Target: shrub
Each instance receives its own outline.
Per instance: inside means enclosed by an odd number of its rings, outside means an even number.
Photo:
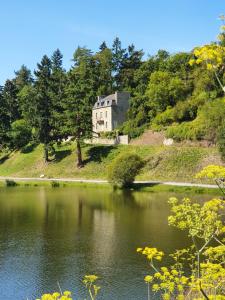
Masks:
[[[218,130],[222,125],[223,127],[225,111],[224,98],[220,98],[215,100],[211,102],[211,101],[205,104],[201,109],[198,114],[200,118],[204,121],[206,132],[205,138],[213,142],[216,142],[218,135]]]
[[[143,164],[141,159],[138,155],[134,154],[121,154],[113,161],[108,170],[108,178],[111,183],[116,186],[122,187],[126,187],[130,186],[133,182],[135,178],[135,177],[139,172]]]
[[[101,132],[100,135],[101,138],[113,139],[117,137],[118,133],[118,131],[116,130],[112,130],[114,131],[105,132]]]
[[[60,187],[60,183],[56,181],[51,181],[51,187],[53,188]]]
[[[18,185],[14,180],[12,180],[6,179],[5,181],[5,185],[8,187],[14,187]]]
[[[180,124],[175,124],[167,129],[166,135],[168,138],[172,138],[176,140],[176,141],[189,140],[202,140],[205,134],[204,126],[200,119],[197,119],[191,122],[184,122]]]
[[[31,129],[28,125],[25,120],[21,119],[22,120],[16,120],[16,121],[12,123],[11,128],[10,136],[11,140],[12,143],[15,148],[20,148],[24,146],[29,142],[31,141],[32,133]]]
[[[120,133],[127,135],[131,138],[135,138],[143,134],[145,130],[147,127],[147,125],[139,126],[136,124],[135,120],[133,121],[128,120],[128,121],[124,123],[120,130]]]
[[[219,151],[223,160],[225,161],[225,123],[220,127],[217,138],[217,143]]]

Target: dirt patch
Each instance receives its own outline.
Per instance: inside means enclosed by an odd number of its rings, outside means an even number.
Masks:
[[[211,154],[203,158],[201,162],[200,169],[201,169],[209,165],[216,165],[225,166],[225,164],[221,159],[219,155],[220,154],[214,153],[212,154]]]
[[[135,145],[163,145],[163,141],[165,138],[165,134],[162,132],[153,132],[152,130],[148,130],[144,132],[143,135],[135,139],[131,140],[130,144]]]

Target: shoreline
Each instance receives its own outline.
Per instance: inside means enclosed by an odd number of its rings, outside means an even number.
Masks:
[[[81,183],[102,184],[106,185],[105,184],[109,185],[110,184],[107,180],[97,179],[86,179],[66,178],[52,178],[22,177],[4,177],[0,176],[0,181],[11,180],[17,182],[46,182],[77,183]],[[173,186],[184,187],[204,188],[213,189],[218,189],[218,186],[213,184],[207,184],[195,183],[185,182],[165,181],[144,181],[138,180],[133,182],[135,183],[133,184],[138,185],[148,186],[159,185]]]
[[[0,177],[0,188],[28,188],[43,187],[52,189],[72,187],[92,188],[99,189],[113,189],[112,185],[110,185],[108,181],[104,180],[79,179],[65,178],[40,178],[4,177]],[[188,194],[209,194],[215,196],[223,196],[217,185],[207,184],[200,184],[180,182],[173,182],[151,181],[135,181],[133,185],[129,188],[124,189],[124,191],[133,192],[145,192],[156,193],[160,192]],[[11,185],[7,185],[5,180],[9,180],[14,183]]]

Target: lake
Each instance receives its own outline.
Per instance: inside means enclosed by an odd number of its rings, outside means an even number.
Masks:
[[[44,293],[58,290],[58,282],[63,290],[72,290],[75,300],[84,299],[86,294],[81,280],[85,274],[96,274],[101,278],[99,282],[102,288],[98,299],[111,300],[130,300],[147,299],[147,288],[143,278],[149,273],[148,265],[144,257],[136,253],[136,248],[149,245],[169,253],[176,249],[182,248],[188,245],[189,241],[184,233],[166,225],[169,212],[167,201],[170,196],[184,197],[184,195],[171,193],[132,192],[112,191],[106,188],[67,187],[63,188],[31,187],[17,187],[15,188],[0,188],[0,299],[9,300],[32,300],[38,298]],[[206,195],[193,195],[193,199],[205,200],[213,197]]]

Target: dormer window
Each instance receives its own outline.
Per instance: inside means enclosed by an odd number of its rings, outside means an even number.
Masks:
[[[104,104],[104,100],[102,103],[101,101],[101,106],[105,105]]]
[[[99,102],[97,102],[97,106],[99,106]]]

